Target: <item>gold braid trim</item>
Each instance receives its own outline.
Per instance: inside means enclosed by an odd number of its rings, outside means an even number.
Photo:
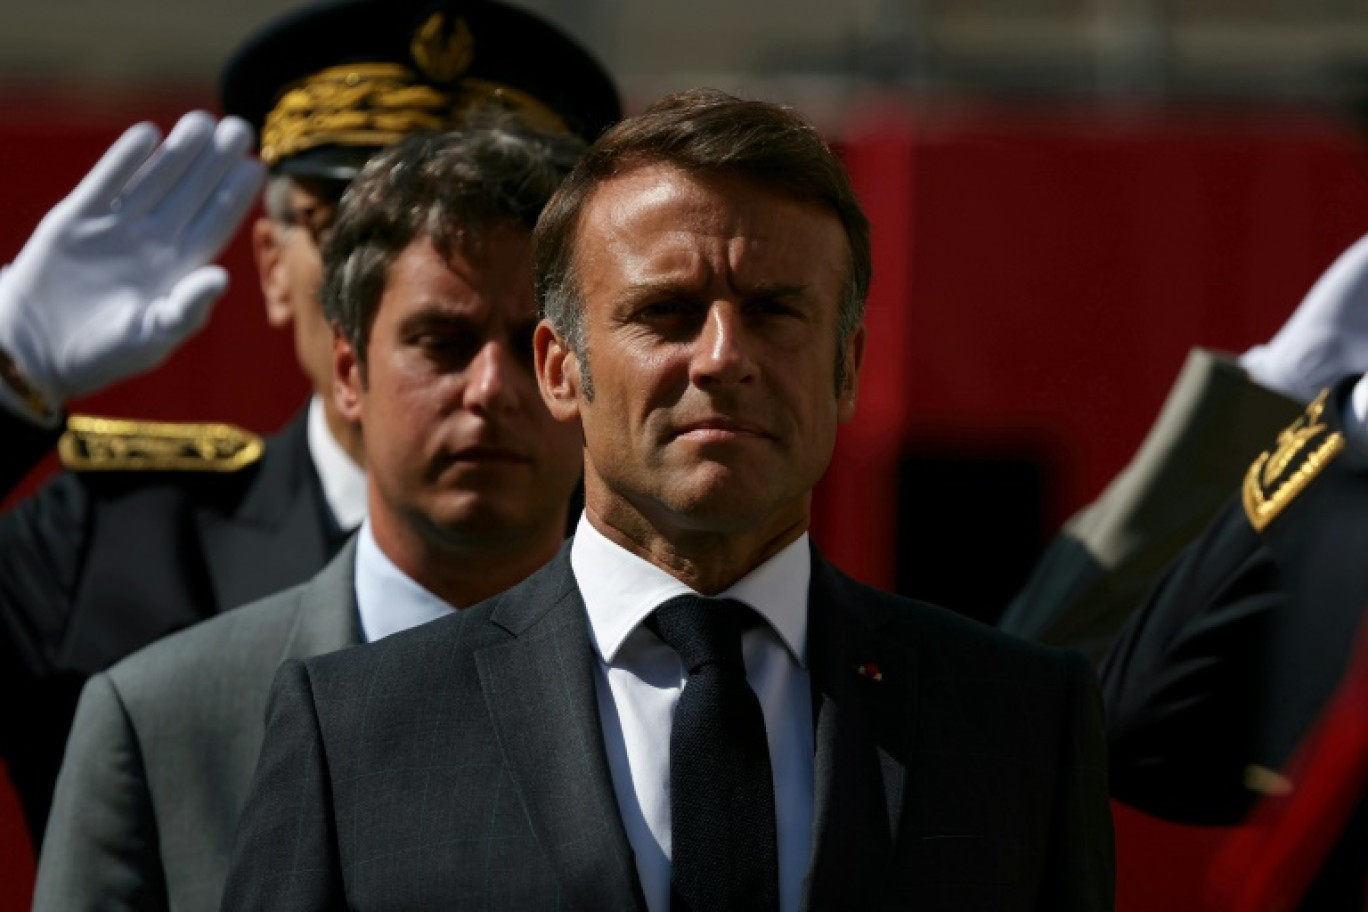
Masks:
[[[252,464],[261,458],[265,446],[259,436],[231,425],[214,423],[177,423],[78,416],[69,417],[66,431],[59,440],[58,449],[64,467],[76,471],[158,471],[233,472]]]
[[[1343,451],[1346,442],[1340,432],[1330,432],[1328,426],[1320,420],[1329,394],[1327,389],[1321,393],[1295,422],[1279,434],[1276,449],[1262,453],[1247,470],[1242,491],[1242,499],[1246,514],[1255,531],[1261,532],[1300,494],[1333,458]]]
[[[519,111],[537,124],[565,131],[564,122],[548,107],[523,91],[503,84],[477,79],[460,80],[445,91],[421,82],[414,71],[400,64],[379,63],[335,66],[306,77],[288,87],[267,116],[262,131],[260,156],[267,165],[323,145],[378,147],[388,146],[415,132],[455,129],[474,110],[493,106]]]

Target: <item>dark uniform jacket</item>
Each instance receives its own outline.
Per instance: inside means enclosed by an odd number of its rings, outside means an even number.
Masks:
[[[1241,496],[1221,513],[1204,535],[1177,561],[1114,646],[1102,667],[1114,796],[1145,811],[1180,822],[1220,824],[1238,822],[1261,791],[1281,786],[1278,775],[1341,679],[1368,599],[1368,456],[1345,436],[1340,418],[1353,384],[1352,378],[1312,404],[1248,470]]]
[[[342,539],[330,532],[331,521],[307,447],[305,414],[301,413],[283,432],[268,441],[260,459],[235,471],[64,471],[0,518],[0,750],[20,796],[36,846],[40,840],[78,694],[87,677],[151,641],[214,614],[303,581],[318,571]],[[0,432],[8,442],[0,459],[1,483],[9,490],[53,443],[54,433],[40,433],[15,418],[0,416]]]
[[[618,810],[600,724],[588,623],[567,549],[520,585],[477,606],[367,646],[282,665],[273,688],[266,737],[241,822],[223,909],[645,909],[633,854]],[[809,657],[814,693],[814,845],[804,904],[807,909],[1036,910],[1072,912],[1113,908],[1112,836],[1095,678],[1082,657],[1017,640],[942,610],[871,589],[844,577],[814,552],[809,600]]]

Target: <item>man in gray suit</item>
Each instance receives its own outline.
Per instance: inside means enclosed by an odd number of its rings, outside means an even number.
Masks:
[[[380,155],[357,177],[340,207],[326,251],[325,309],[334,327],[334,390],[341,413],[362,428],[368,472],[369,517],[356,538],[313,581],[160,641],[92,679],[82,695],[41,857],[35,909],[216,909],[236,825],[260,744],[269,681],[282,658],[320,654],[371,640],[479,601],[519,581],[551,557],[563,539],[571,495],[580,474],[579,429],[553,421],[540,399],[531,368],[531,334],[537,318],[532,289],[530,232],[537,215],[584,145],[563,132],[531,127],[522,119],[501,115],[455,133],[410,140]]]
[[[853,415],[864,336],[861,313],[870,275],[868,227],[840,164],[811,128],[786,109],[699,90],[671,97],[604,133],[564,183],[538,223],[536,368],[543,398],[558,421],[583,429],[586,509],[572,542],[528,580],[478,606],[363,648],[281,665],[272,693],[265,742],[244,812],[224,899],[224,909],[740,909],[1099,910],[1112,908],[1112,847],[1097,689],[1084,658],[1017,640],[948,612],[862,586],[828,564],[807,538],[812,487],[828,466],[839,423]]]

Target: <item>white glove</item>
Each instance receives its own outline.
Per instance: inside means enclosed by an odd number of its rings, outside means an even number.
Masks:
[[[206,322],[211,306],[228,286],[226,270],[207,264],[221,252],[252,204],[264,178],[261,164],[248,156],[253,138],[249,124],[231,116],[219,122],[203,111],[185,114],[159,147],[160,132],[149,122],[128,128],[70,194],[46,214],[13,263],[0,272],[0,350],[8,354],[30,387],[55,412],[70,398],[93,392],[156,366]],[[31,420],[55,421],[55,415],[40,416],[29,409]],[[10,389],[9,405],[19,401]]]
[[[1309,402],[1325,387],[1346,375],[1368,371],[1368,236],[1364,236],[1343,253],[1319,279],[1294,312],[1269,343],[1253,348],[1240,357],[1240,363],[1261,385],[1303,402]]]

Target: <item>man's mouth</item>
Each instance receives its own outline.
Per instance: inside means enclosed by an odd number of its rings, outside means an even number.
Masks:
[[[474,445],[445,453],[445,461],[452,463],[464,462],[479,463],[522,463],[530,461],[524,454],[517,450],[508,447],[492,445]]]
[[[767,439],[772,436],[758,426],[725,416],[716,416],[688,422],[678,426],[673,436],[678,439],[685,439],[700,442],[725,442],[749,439]]]

